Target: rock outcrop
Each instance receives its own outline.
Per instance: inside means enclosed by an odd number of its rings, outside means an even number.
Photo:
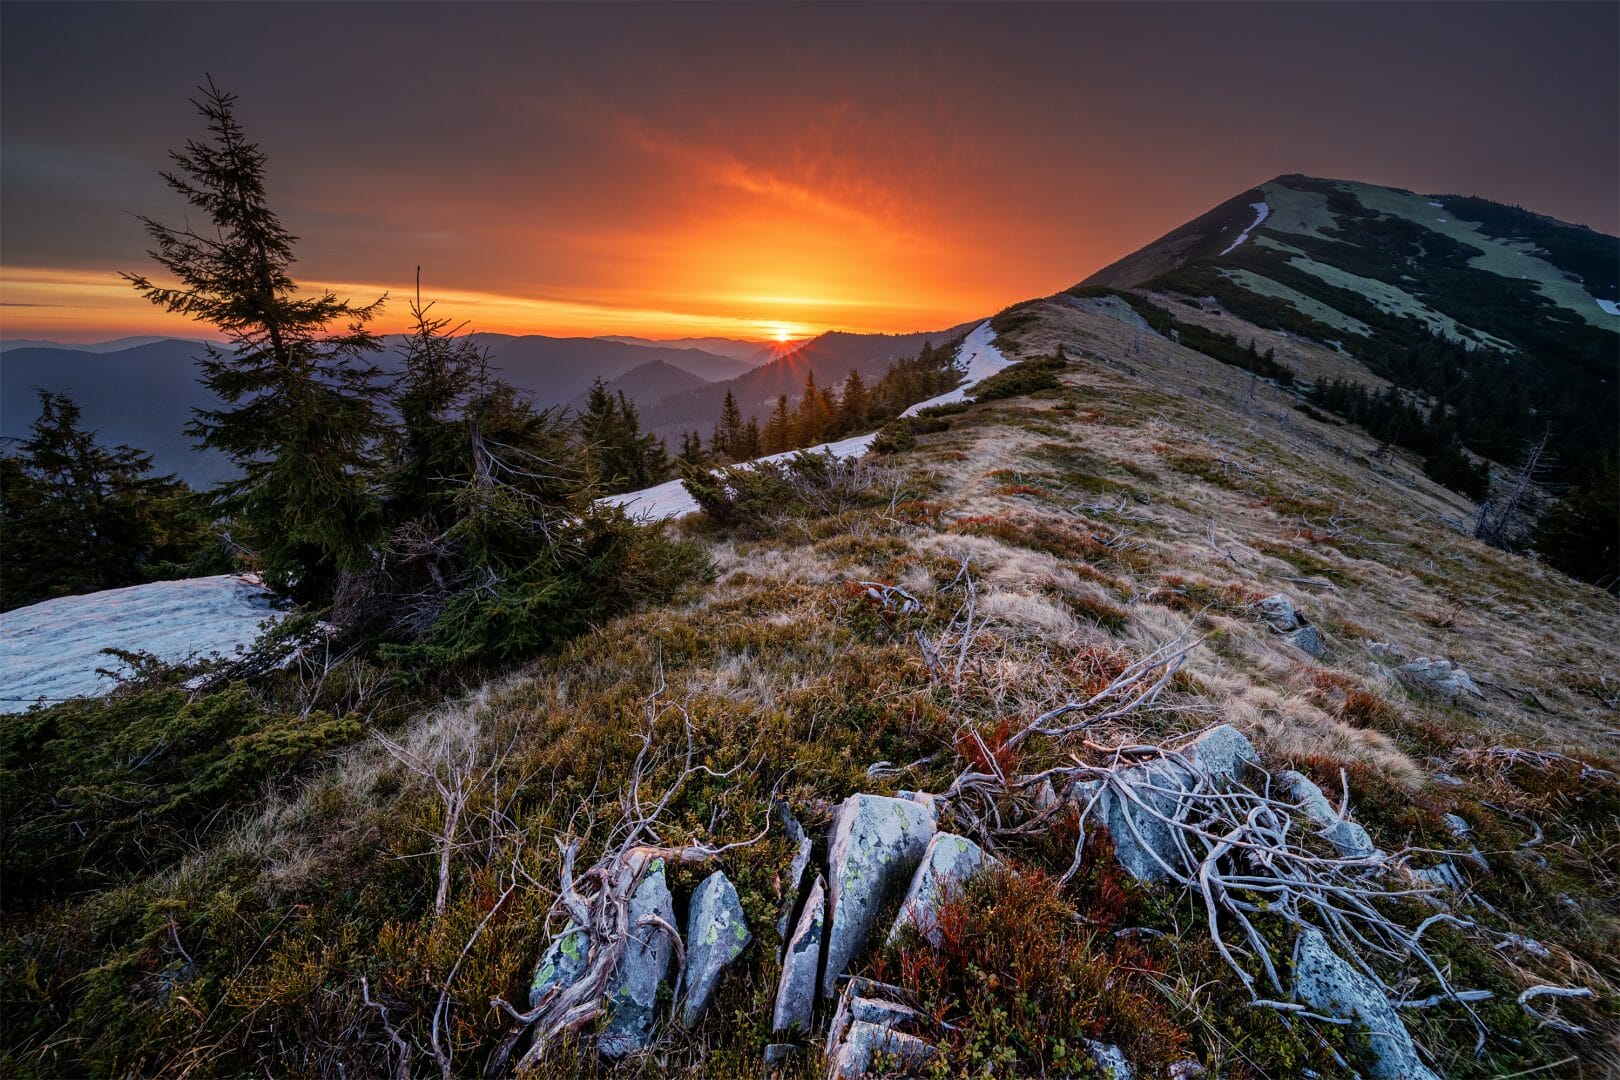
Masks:
[[[920,1014],[897,999],[905,995],[899,988],[861,978],[851,978],[846,985],[831,1023],[825,1049],[829,1080],[856,1080],[867,1075],[880,1055],[888,1057],[908,1071],[923,1068],[938,1055],[937,1048],[919,1034],[927,1023]]]
[[[1369,1039],[1370,1059],[1367,1075],[1378,1080],[1439,1080],[1422,1061],[1404,1024],[1380,986],[1332,951],[1324,935],[1314,929],[1305,929],[1296,941],[1294,960],[1294,998],[1320,1015],[1352,1021],[1364,1029]]]
[[[824,997],[832,998],[837,980],[873,932],[882,906],[904,887],[916,868],[935,827],[932,814],[916,801],[855,793],[841,804],[834,819],[829,847],[829,918],[825,967],[820,987]]]
[[[686,990],[680,1021],[687,1028],[694,1026],[707,1006],[722,973],[743,951],[752,939],[736,889],[723,872],[717,871],[703,881],[693,893],[690,903],[686,939]]]
[[[1455,700],[1465,695],[1482,698],[1482,693],[1468,672],[1451,660],[1421,657],[1395,668],[1396,676],[1409,685],[1450,700]]]
[[[940,939],[938,920],[941,905],[951,890],[958,889],[991,860],[975,842],[965,837],[948,833],[938,833],[929,840],[903,900],[899,914],[889,934],[892,941],[906,925],[918,928],[932,945],[938,946]]]
[[[547,992],[554,987],[566,988],[580,978],[587,966],[589,941],[586,932],[571,921],[562,933],[550,942],[540,958],[531,982],[529,1001],[530,1009],[536,1007]]]
[[[654,1021],[659,988],[667,979],[674,949],[667,930],[648,919],[659,919],[668,927],[676,925],[672,897],[666,883],[663,860],[653,861],[631,899],[629,910],[630,939],[606,990],[612,1013],[599,1032],[598,1047],[601,1053],[612,1058],[622,1057],[646,1048]]]
[[[780,1033],[809,1030],[816,1000],[826,907],[826,893],[823,879],[818,875],[806,899],[803,911],[795,928],[787,941],[773,1015],[773,1031]]]

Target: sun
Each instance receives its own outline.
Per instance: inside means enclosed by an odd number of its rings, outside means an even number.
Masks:
[[[785,324],[776,324],[772,331],[772,336],[775,341],[779,343],[785,343],[792,340],[794,336],[793,330]]]

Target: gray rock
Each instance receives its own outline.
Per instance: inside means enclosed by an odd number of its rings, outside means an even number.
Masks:
[[[839,977],[870,936],[882,906],[906,885],[936,827],[927,809],[910,800],[855,793],[840,806],[833,823],[829,847],[829,920],[826,967],[822,975],[822,995],[831,999]]]
[[[1323,935],[1315,929],[1306,929],[1296,941],[1294,961],[1295,977],[1294,998],[1311,1010],[1329,1017],[1351,1020],[1367,1031],[1372,1059],[1366,1074],[1377,1080],[1439,1080],[1435,1073],[1422,1062],[1403,1022],[1379,986],[1332,951]]]
[[[1175,790],[1191,790],[1200,776],[1219,789],[1238,778],[1246,764],[1258,764],[1258,755],[1245,737],[1230,725],[1219,725],[1183,748],[1181,754],[1196,775],[1174,758],[1155,760],[1122,773],[1121,779],[1137,786],[1143,802],[1161,813],[1172,814],[1176,805]],[[1133,804],[1128,804],[1111,794],[1105,794],[1097,803],[1121,864],[1138,881],[1161,881],[1188,870],[1181,859],[1169,827]],[[1147,787],[1165,790],[1148,791]]]
[[[769,1072],[773,1072],[770,1067],[787,1065],[797,1055],[801,1048],[795,1044],[789,1043],[772,1043],[765,1046],[763,1054],[763,1060]]]
[[[1466,890],[1466,885],[1455,865],[1449,859],[1434,867],[1417,869],[1412,871],[1414,877],[1424,885],[1444,888],[1460,892]]]
[[[605,1056],[617,1058],[642,1050],[648,1044],[656,1010],[658,990],[667,978],[673,954],[673,943],[664,929],[656,925],[642,925],[646,916],[656,916],[672,927],[676,924],[672,898],[666,883],[663,860],[658,859],[650,865],[632,897],[629,909],[630,941],[607,987],[607,997],[612,1013],[598,1036],[598,1048]]]
[[[926,1067],[938,1054],[937,1048],[923,1039],[886,1026],[855,1020],[850,1026],[829,1071],[829,1080],[858,1080],[868,1074],[880,1056],[890,1058],[904,1070],[913,1071]]]
[[[1442,786],[1451,787],[1460,787],[1464,786],[1464,782],[1459,778],[1448,773],[1441,772],[1433,774],[1432,778],[1435,783]]]
[[[752,939],[736,890],[724,873],[717,871],[702,882],[692,894],[686,938],[686,989],[681,1021],[688,1029],[694,1025],[706,1007],[724,969],[740,955]]]
[[[1395,660],[1404,659],[1406,654],[1404,649],[1394,643],[1366,641],[1366,649],[1376,657],[1383,660]]]
[[[785,946],[791,921],[803,889],[804,875],[812,856],[813,843],[803,827],[784,803],[778,802],[776,806],[782,819],[786,835],[796,846],[796,852],[791,862],[785,887],[786,902],[777,925],[778,935]]]
[[[1484,696],[1468,672],[1454,662],[1446,659],[1420,658],[1395,668],[1396,676],[1410,685],[1448,699],[1457,699],[1465,694],[1477,697]]]
[[[1105,1080],[1134,1080],[1134,1073],[1121,1048],[1115,1045],[1088,1039],[1083,1041],[1088,1055],[1098,1067]]]
[[[817,995],[817,978],[823,938],[826,907],[826,894],[823,879],[818,875],[809,893],[802,913],[785,951],[773,1016],[773,1032],[805,1031],[809,1030]]]
[[[1284,640],[1308,654],[1319,659],[1325,656],[1326,652],[1325,643],[1315,626],[1306,625],[1284,635]]]
[[[1279,634],[1294,630],[1304,624],[1291,600],[1286,595],[1276,594],[1257,602],[1255,606],[1269,626]]]
[[[903,900],[899,914],[889,934],[889,940],[894,940],[905,926],[914,926],[921,930],[929,942],[937,948],[941,940],[937,922],[941,903],[950,890],[959,889],[988,862],[994,863],[973,840],[951,833],[937,833],[929,840]]]
[[[1202,1064],[1192,1058],[1173,1063],[1167,1069],[1168,1080],[1200,1080],[1209,1074]]]
[[[577,924],[570,922],[561,935],[553,939],[542,954],[531,982],[529,1004],[531,1009],[536,1007],[545,993],[553,987],[567,987],[579,979],[586,969],[588,960],[588,935]]]
[[[1303,811],[1310,820],[1320,828],[1320,834],[1344,856],[1352,858],[1362,858],[1374,854],[1376,848],[1366,830],[1356,822],[1340,817],[1337,810],[1315,783],[1301,773],[1290,770],[1280,773],[1277,779],[1285,791],[1301,804]]]
[[[894,1028],[908,1026],[918,1030],[922,1023],[922,1016],[909,1007],[890,999],[905,996],[900,988],[857,977],[849,980],[840,996],[838,1006],[829,1027],[825,1048],[825,1055],[828,1061],[836,1061],[840,1047],[851,1024],[858,1021]]]

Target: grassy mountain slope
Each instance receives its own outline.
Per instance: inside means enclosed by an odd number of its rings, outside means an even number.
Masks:
[[[1457,528],[1472,507],[1426,479],[1413,458],[1299,411],[1285,392],[1068,296],[1026,304],[999,343],[1009,356],[1069,355],[1053,389],[970,406],[919,433],[915,447],[855,468],[834,493],[720,530],[698,518],[675,527],[704,546],[716,569],[712,586],[602,626],[497,683],[414,717],[353,709],[408,753],[365,735],[236,804],[171,856],[79,897],[7,916],[5,1016],[8,1073],[406,1075],[432,1070],[435,1038],[457,1075],[478,1072],[507,1029],[489,998],[519,1003],[542,945],[564,840],[580,838],[582,867],[610,840],[631,792],[650,806],[690,761],[730,775],[695,777],[671,796],[658,829],[663,842],[743,842],[708,866],[671,868],[679,902],[714,865],[735,881],[755,938],[695,1032],[661,1029],[654,1053],[611,1071],[583,1048],[561,1047],[546,1075],[757,1076],[778,972],[776,923],[791,847],[773,822],[771,800],[785,798],[819,835],[831,803],[857,791],[942,790],[965,764],[985,757],[1026,771],[1226,720],[1251,735],[1271,768],[1299,767],[1335,797],[1347,777],[1352,808],[1382,846],[1452,847],[1441,815],[1457,812],[1473,825],[1492,870],[1462,864],[1474,919],[1539,942],[1536,951],[1491,948],[1491,939],[1440,926],[1429,943],[1467,986],[1491,990],[1483,1056],[1453,1005],[1407,1011],[1417,1040],[1444,1074],[1488,1077],[1528,1070],[1595,1079],[1614,1068],[1620,920],[1611,891],[1620,801],[1613,780],[1495,765],[1476,752],[1507,744],[1563,753],[1613,768],[1620,601],[1536,563],[1477,543]],[[1146,1076],[1187,1055],[1221,1076],[1346,1076],[1354,1042],[1248,1007],[1183,895],[1123,883],[1100,848],[1079,880],[1059,888],[1076,827],[1068,818],[1005,852],[1020,872],[1001,899],[963,901],[976,932],[952,947],[969,991],[924,1002],[949,1022],[945,1075],[1057,1072],[1085,1037],[1121,1043]],[[1003,747],[1007,731],[1173,639],[1198,643],[1158,704],[1060,741]],[[1402,685],[1368,644],[1459,661],[1477,675],[1484,696],[1447,702]],[[473,781],[441,916],[433,911],[443,800],[411,760],[442,778],[467,761]],[[1326,638],[1327,657],[1313,660],[1268,631],[1251,604],[1277,591],[1290,595]],[[1583,1035],[1537,1026],[1513,1000],[1533,983],[1597,987],[1600,998],[1559,1005]],[[66,719],[7,728],[5,767],[15,779]],[[922,975],[890,953],[866,952],[857,967],[925,993]],[[904,616],[875,606],[857,581],[897,582],[922,605]],[[1297,345],[1320,372],[1357,369],[1334,349]],[[964,571],[974,584],[975,631],[961,632]],[[918,639],[951,657],[945,671],[931,671]],[[788,1074],[821,1074],[813,1047]],[[134,691],[104,707],[139,709]]]

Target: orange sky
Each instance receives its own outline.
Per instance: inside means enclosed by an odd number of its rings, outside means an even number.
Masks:
[[[136,213],[179,222],[186,207],[156,179],[168,151],[202,132],[186,100],[211,56],[216,77],[242,97],[238,115],[268,156],[270,201],[301,240],[296,277],[366,302],[385,290],[395,297],[379,329],[399,328],[416,266],[442,311],[486,331],[773,338],[830,330],[937,330],[1067,286],[1251,185],[1293,171],[1494,197],[1613,231],[1617,151],[1613,5],[1489,5],[1459,22],[1455,5],[1080,4],[1076,5],[11,5],[0,6],[0,335],[74,340],[201,330],[147,306],[116,276],[120,269],[151,271]]]

